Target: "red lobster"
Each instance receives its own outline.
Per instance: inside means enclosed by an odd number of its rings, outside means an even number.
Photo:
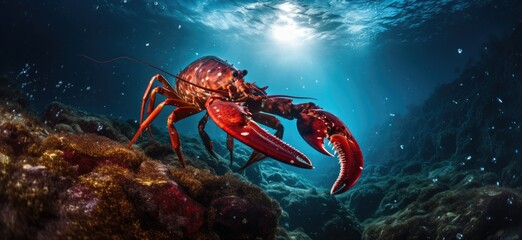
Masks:
[[[177,131],[173,123],[207,109],[207,112],[199,122],[198,129],[205,146],[211,155],[215,157],[210,138],[204,129],[209,117],[222,129],[227,133],[227,148],[230,152],[231,160],[233,155],[233,139],[235,138],[254,149],[248,161],[242,169],[267,157],[298,167],[312,169],[313,167],[309,159],[302,153],[281,140],[284,132],[283,126],[274,115],[289,119],[297,119],[297,125],[299,132],[306,142],[321,153],[332,156],[324,147],[324,138],[328,139],[337,153],[340,163],[340,173],[331,190],[331,194],[338,194],[346,191],[356,183],[362,173],[363,165],[363,158],[361,150],[353,136],[343,122],[334,115],[324,110],[312,103],[293,104],[292,98],[300,98],[282,95],[267,95],[265,91],[267,87],[260,88],[253,83],[247,82],[243,79],[247,74],[246,70],[238,70],[222,59],[212,56],[208,56],[195,60],[177,75],[174,87],[161,75],[157,74],[150,81],[143,96],[140,117],[140,127],[130,142],[129,147],[133,145],[141,134],[167,105],[176,107],[168,117],[167,124],[172,145],[183,167],[185,164]],[[257,122],[276,130],[274,136],[259,126]],[[166,99],[155,106],[156,94],[163,95]],[[152,88],[156,80],[162,85]],[[143,120],[146,107],[148,116]],[[155,67],[162,72],[173,75]]]

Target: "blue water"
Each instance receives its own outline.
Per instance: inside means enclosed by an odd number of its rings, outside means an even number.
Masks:
[[[89,1],[50,0],[46,1],[18,1],[2,0],[0,4],[2,37],[0,37],[0,73],[15,77],[38,109],[55,100],[91,112],[123,119],[138,119],[143,92],[149,80],[157,71],[135,63],[123,60],[105,64],[98,64],[78,56],[78,52],[102,60],[125,55],[146,61],[175,74],[197,58],[207,55],[214,55],[227,60],[238,68],[249,70],[247,81],[254,81],[260,86],[269,86],[268,93],[293,95],[317,98],[316,103],[345,121],[365,152],[367,136],[375,133],[375,126],[388,123],[390,119],[406,113],[409,107],[421,104],[439,84],[452,81],[468,63],[478,58],[478,51],[489,38],[506,36],[522,18],[522,4],[518,1],[467,1],[461,0],[427,1],[158,1],[131,0]],[[299,137],[294,122],[283,120],[286,140],[306,154],[314,161],[315,171],[294,170],[312,178],[333,172],[332,178],[337,176],[337,161],[318,154]],[[196,116],[177,123],[180,134],[197,135],[197,122],[201,118]],[[225,139],[225,133],[211,125],[207,130],[213,138]],[[153,124],[165,130],[166,117],[169,111],[165,111]]]

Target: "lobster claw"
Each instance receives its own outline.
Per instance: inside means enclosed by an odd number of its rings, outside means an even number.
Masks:
[[[267,156],[287,164],[302,168],[312,169],[313,167],[310,161],[305,155],[262,128],[251,119],[251,114],[246,107],[233,102],[224,101],[218,98],[210,98],[206,103],[206,108],[209,115],[216,125],[233,137]]]
[[[349,130],[341,120],[334,115],[321,109],[311,109],[301,112],[297,120],[297,127],[299,132],[306,142],[318,151],[326,155],[334,156],[325,149],[324,144],[324,138],[328,139],[333,146],[334,151],[338,154],[340,165],[340,173],[330,192],[332,195],[343,193],[352,187],[357,181],[362,173],[363,165],[363,156],[360,148]]]

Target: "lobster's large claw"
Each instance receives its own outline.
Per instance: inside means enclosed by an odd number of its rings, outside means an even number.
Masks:
[[[339,194],[344,192],[351,188],[357,181],[362,173],[363,165],[363,156],[360,148],[355,140],[349,130],[341,120],[334,115],[321,109],[310,109],[302,112],[297,120],[298,131],[307,143],[320,152],[327,155],[334,156],[324,148],[324,138],[328,139],[331,143],[338,156],[340,164],[340,173],[331,190],[330,194]]]
[[[210,117],[219,127],[232,136],[252,148],[272,158],[287,164],[303,168],[313,168],[309,159],[303,154],[280,139],[271,134],[250,119],[251,113],[244,107],[236,103],[224,101],[217,98],[210,98],[206,104],[206,108]]]

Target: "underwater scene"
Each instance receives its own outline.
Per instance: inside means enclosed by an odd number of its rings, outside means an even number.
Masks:
[[[98,239],[275,240],[372,239],[392,240],[415,239],[459,240],[478,239],[522,240],[522,1],[512,0],[391,0],[271,1],[99,0],[81,1],[59,0],[1,0],[0,9],[0,239]]]

